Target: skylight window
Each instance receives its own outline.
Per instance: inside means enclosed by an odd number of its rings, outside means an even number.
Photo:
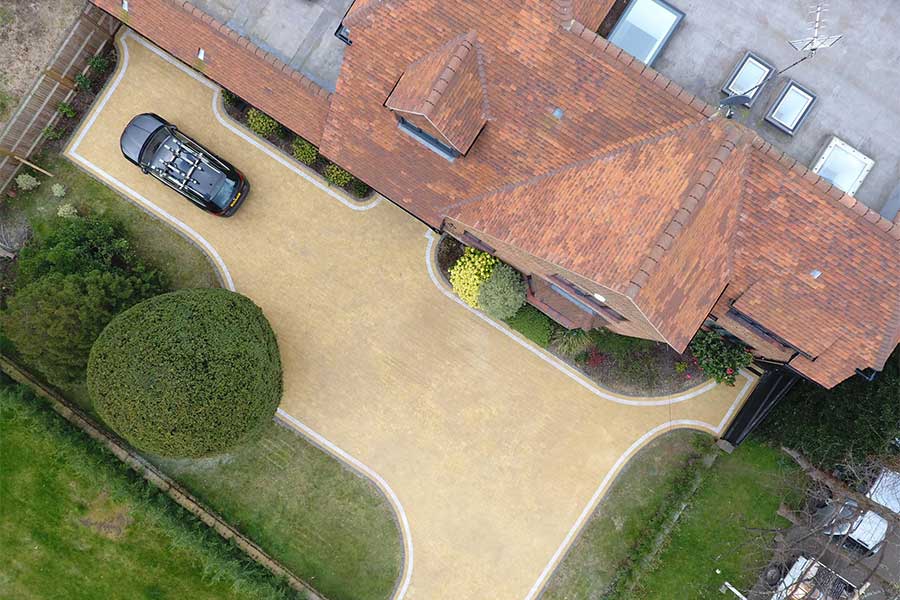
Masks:
[[[788,134],[793,135],[808,115],[816,101],[816,96],[791,79],[774,103],[766,116],[766,120],[773,125]]]
[[[738,63],[721,90],[728,96],[746,95],[751,99],[744,106],[751,106],[765,82],[774,71],[774,67],[762,58],[748,51]]]
[[[812,170],[835,186],[850,195],[854,195],[874,165],[874,161],[834,135],[818,160]]]
[[[663,0],[633,0],[623,14],[607,39],[647,65],[651,65],[661,51],[685,14]]]

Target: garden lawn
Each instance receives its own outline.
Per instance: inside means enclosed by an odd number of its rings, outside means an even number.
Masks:
[[[59,205],[70,203],[78,209],[80,214],[96,213],[108,215],[124,225],[143,259],[166,274],[172,289],[214,287],[220,286],[216,272],[204,253],[175,230],[123,198],[111,189],[88,175],[62,156],[53,154],[32,159],[35,163],[54,174],[53,179],[36,173],[41,185],[30,192],[19,192],[17,198],[3,198],[9,209],[22,211],[28,216],[33,226],[40,230],[42,220],[56,215]],[[51,186],[58,183],[66,187],[66,195],[62,198],[53,197]]]
[[[61,418],[22,387],[0,382],[0,544],[4,557],[0,564],[0,598],[32,598],[227,599],[298,597],[267,572],[248,560],[170,499],[134,474],[101,446]]]
[[[726,579],[739,590],[749,590],[770,557],[768,546],[774,534],[758,532],[786,527],[790,524],[776,513],[781,501],[794,505],[805,488],[805,483],[799,470],[783,453],[769,446],[751,440],[743,444],[730,455],[720,455],[691,500],[652,569],[638,578],[642,585],[638,596],[644,600],[653,600],[722,598],[719,588]]]
[[[123,198],[111,189],[88,175],[62,156],[53,154],[32,158],[34,162],[55,175],[52,179],[36,172],[40,186],[28,192],[19,191],[16,198],[3,198],[3,210],[24,213],[37,233],[42,231],[61,205],[69,203],[78,209],[80,214],[105,214],[122,223],[142,259],[165,274],[169,287],[174,289],[220,287],[217,273],[203,252],[190,241],[178,234],[175,230]],[[60,390],[64,395],[90,414],[96,416],[90,403],[85,385],[76,383],[66,386]],[[58,183],[66,188],[65,197],[59,198],[52,195],[51,186]]]
[[[279,560],[295,574],[309,583],[331,600],[372,600],[388,598],[400,572],[401,542],[397,526],[387,503],[371,483],[352,472],[292,431],[273,422],[259,439],[240,446],[226,455],[209,459],[193,460],[154,459],[156,463],[229,521]]]
[[[272,422],[257,439],[248,442],[223,457],[196,461],[157,461],[166,472],[288,568],[332,600],[387,599],[400,572],[402,557],[400,533],[388,503],[372,484],[343,467],[341,463],[295,433]],[[38,229],[45,217],[53,217],[60,205],[70,201],[83,215],[89,211],[107,214],[122,222],[140,257],[166,274],[171,288],[218,287],[217,275],[204,254],[172,228],[144,212],[61,157],[54,155],[36,161],[56,175],[53,179],[38,175],[42,185],[9,201],[9,209],[24,211]],[[96,418],[84,384],[75,384],[60,390],[64,396]],[[66,198],[54,198],[51,192],[52,183],[60,183],[67,187]],[[145,597],[138,594],[119,597]]]
[[[680,471],[686,468],[688,460],[698,455],[698,446],[711,444],[709,435],[687,430],[677,430],[654,440],[630,460],[617,478],[551,579],[541,599],[546,600],[599,599],[604,597],[617,574],[637,557],[634,550],[647,534],[646,525],[666,503],[666,497]]]

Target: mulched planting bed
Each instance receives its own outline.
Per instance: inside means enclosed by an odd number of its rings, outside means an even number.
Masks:
[[[690,352],[679,354],[666,344],[662,343],[616,335],[609,332],[605,335],[595,332],[598,343],[592,349],[573,358],[567,357],[560,353],[555,342],[551,342],[547,350],[586,376],[599,386],[623,395],[646,396],[660,396],[679,393],[692,388],[709,379],[699,367]],[[449,270],[462,255],[466,246],[450,236],[444,234],[438,244],[436,257],[438,268],[449,286]],[[553,328],[561,328],[553,322]]]
[[[294,139],[299,137],[282,125],[280,133],[264,136],[254,132],[254,134],[264,139],[277,148],[291,159],[296,161],[293,155],[292,146]],[[236,96],[233,102],[227,101],[223,102],[226,113],[233,119],[249,128],[247,121],[247,114],[253,106]],[[372,196],[374,192],[370,187],[364,184],[364,193],[361,193],[354,188],[354,181],[339,187],[349,194],[351,198],[359,202],[367,202]],[[306,165],[325,178],[325,170],[332,162],[320,155],[313,165]]]
[[[76,112],[75,117],[68,117],[61,115],[45,135],[44,140],[32,155],[44,153],[49,154],[61,153],[73,132],[77,129],[83,117],[89,110],[110,76],[115,70],[117,62],[117,53],[114,45],[109,45],[99,56],[101,62],[105,61],[106,66],[102,69],[89,68],[86,74],[89,86],[85,88],[77,87],[76,94],[67,102]]]

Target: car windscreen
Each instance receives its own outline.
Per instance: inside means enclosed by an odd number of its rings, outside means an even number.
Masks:
[[[212,197],[210,200],[214,205],[221,209],[225,209],[234,196],[236,186],[238,182],[229,178],[225,178],[217,192]]]
[[[162,144],[169,138],[171,134],[166,127],[160,127],[157,131],[153,133],[143,147],[139,161],[141,165],[149,165],[153,160]]]

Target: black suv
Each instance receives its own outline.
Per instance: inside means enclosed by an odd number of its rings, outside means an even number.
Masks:
[[[152,113],[144,113],[134,117],[125,128],[120,139],[120,147],[125,158],[139,167],[145,174],[149,173],[206,211],[224,217],[233,215],[246,198],[249,191],[249,184],[241,173],[234,167],[182,133],[172,124]]]

